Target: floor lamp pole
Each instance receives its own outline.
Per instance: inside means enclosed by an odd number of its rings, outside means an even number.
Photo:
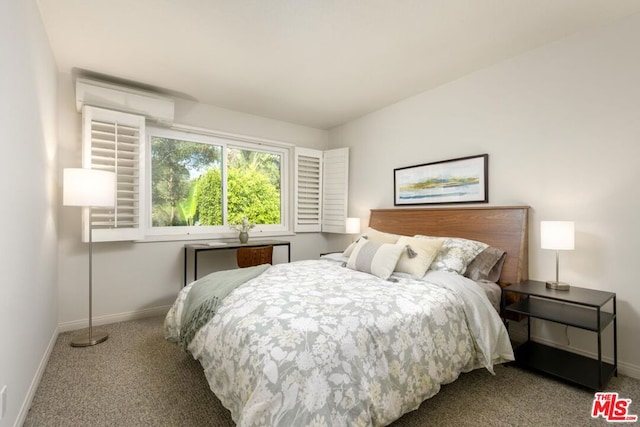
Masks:
[[[89,222],[89,327],[88,331],[89,341],[92,341],[92,280],[92,221],[91,214],[92,216],[92,211],[91,207],[88,208],[89,214],[88,212]]]
[[[88,332],[80,335],[72,340],[71,346],[78,347],[84,347],[96,345],[107,340],[109,334],[101,333],[94,336],[92,328],[92,230],[91,207],[89,206],[88,216],[89,228],[89,320]]]

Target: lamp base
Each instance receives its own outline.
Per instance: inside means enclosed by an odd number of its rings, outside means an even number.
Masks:
[[[70,345],[73,347],[84,347],[93,346],[103,342],[108,339],[108,334],[104,333],[92,333],[90,339],[88,331],[78,335],[73,338]]]
[[[570,289],[570,285],[568,283],[552,281],[547,281],[546,284],[546,288],[556,290],[563,291],[567,291]]]

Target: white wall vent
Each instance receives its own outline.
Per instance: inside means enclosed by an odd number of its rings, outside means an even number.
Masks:
[[[169,125],[173,123],[174,115],[174,103],[173,99],[154,93],[98,81],[79,78],[76,81],[76,106],[79,112],[81,111],[83,106],[86,105],[141,115],[152,121],[165,125]]]

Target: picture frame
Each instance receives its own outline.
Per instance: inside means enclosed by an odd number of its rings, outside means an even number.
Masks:
[[[468,203],[488,203],[488,154],[477,155],[434,162],[394,169],[394,206],[415,205]]]

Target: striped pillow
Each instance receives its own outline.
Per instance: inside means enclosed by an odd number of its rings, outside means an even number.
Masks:
[[[347,247],[343,253],[343,256],[348,257],[352,254],[354,248],[357,241],[364,238],[373,241],[381,243],[396,243],[400,236],[395,234],[381,232],[375,229],[368,227],[359,237],[356,242],[352,243]]]
[[[391,276],[402,253],[405,247],[389,243],[382,243],[370,241],[366,239],[360,239],[357,243],[347,263],[347,267],[354,270],[365,272],[386,280]]]

